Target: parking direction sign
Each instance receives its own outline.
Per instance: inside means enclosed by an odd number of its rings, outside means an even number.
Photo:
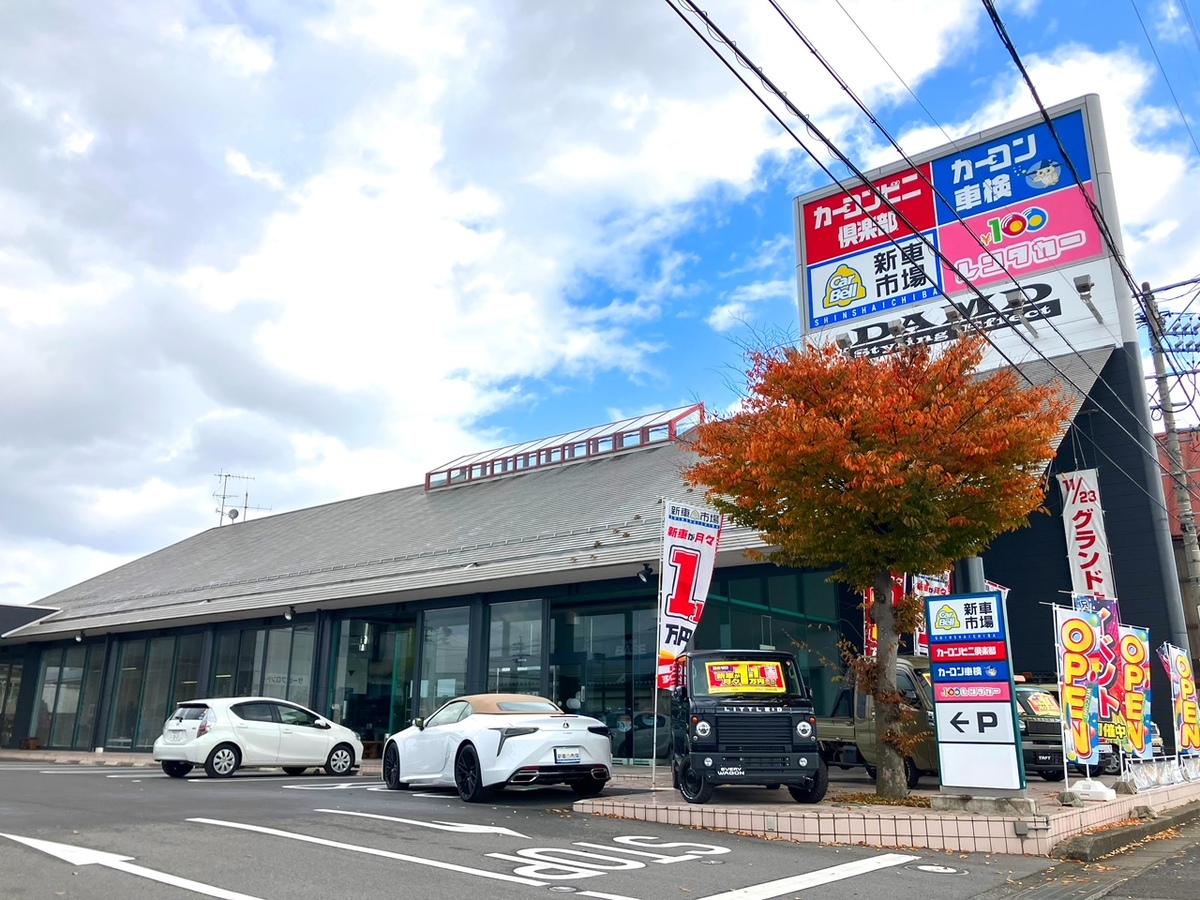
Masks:
[[[956,742],[1013,744],[1014,738],[1010,703],[952,703],[938,704],[935,709],[936,729],[939,742]]]
[[[943,789],[1011,791],[1024,790],[1025,784],[1020,742],[1016,727],[1017,715],[1004,598],[999,592],[926,597],[926,625],[929,635],[933,696],[941,782]]]

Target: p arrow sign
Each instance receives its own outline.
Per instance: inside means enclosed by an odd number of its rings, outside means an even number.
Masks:
[[[964,726],[968,724],[969,720],[963,714],[961,711],[957,711],[950,720],[950,724],[960,733],[965,733],[965,729]]]

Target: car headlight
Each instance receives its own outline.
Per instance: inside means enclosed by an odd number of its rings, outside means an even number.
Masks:
[[[1027,722],[1023,719],[1019,719],[1019,730],[1022,734],[1028,732]]]
[[[703,738],[708,736],[711,732],[711,725],[706,721],[701,720],[695,724],[695,732],[698,737]]]
[[[359,741],[361,742],[362,738],[361,734],[355,731],[353,732],[352,733],[354,738]]]
[[[807,721],[800,721],[796,726],[796,730],[799,737],[807,739],[813,734],[813,725]]]

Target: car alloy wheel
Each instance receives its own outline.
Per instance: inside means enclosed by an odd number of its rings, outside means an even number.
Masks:
[[[389,743],[385,750],[382,765],[382,779],[386,788],[390,790],[402,790],[405,786],[400,780],[400,762],[398,749],[395,743]]]
[[[455,764],[455,783],[461,798],[467,802],[484,802],[490,798],[492,791],[482,785],[482,779],[477,752],[472,744],[464,744],[459,751]]]

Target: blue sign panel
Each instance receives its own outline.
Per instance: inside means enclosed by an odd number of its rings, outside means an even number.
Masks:
[[[953,222],[958,217],[964,218],[1028,200],[1035,200],[1049,193],[1077,183],[1047,124],[1041,123],[932,161],[934,187],[940,196],[937,202],[938,224]],[[1082,111],[1076,111],[1053,120],[1055,129],[1083,182],[1092,180]]]
[[[973,663],[968,662],[960,663],[935,663],[932,667],[934,681],[939,683],[967,681],[1007,681],[1009,677],[1009,665],[1007,661],[988,661]]]

